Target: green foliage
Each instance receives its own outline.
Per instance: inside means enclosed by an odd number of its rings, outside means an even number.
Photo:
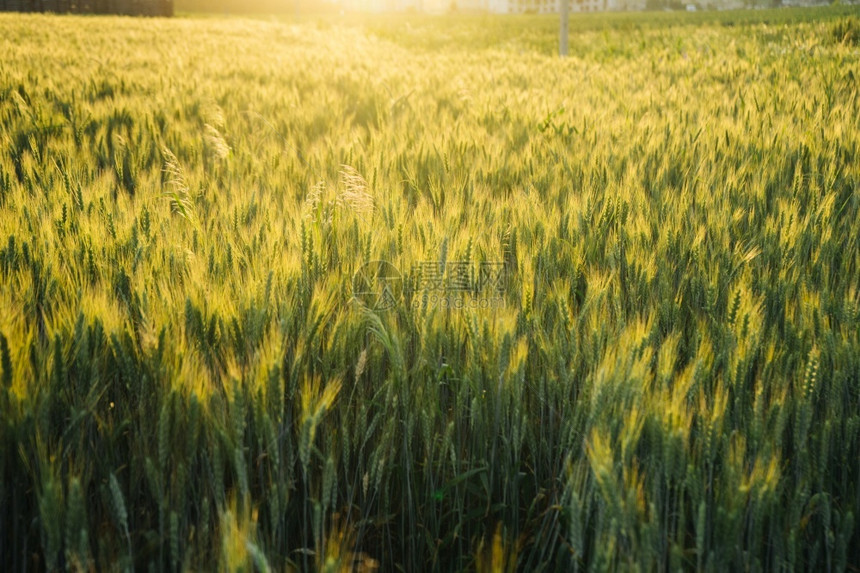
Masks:
[[[0,14],[0,467],[0,570],[496,570],[843,570],[860,562],[860,256],[860,149],[856,7],[830,9],[680,14],[618,14],[572,18],[569,59],[557,59],[555,18],[390,17],[303,21],[184,17],[168,21]],[[497,307],[453,309],[432,304],[418,269],[439,260],[506,264]],[[352,297],[353,275],[371,261],[387,261],[401,272],[403,297],[386,312],[369,310]]]

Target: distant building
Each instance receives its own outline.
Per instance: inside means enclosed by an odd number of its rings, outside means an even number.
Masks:
[[[0,11],[31,12],[76,13],[112,14],[163,16],[172,16],[174,11],[173,0],[0,0]]]
[[[489,0],[488,11],[501,14],[536,13],[554,13],[560,11],[560,0]]]

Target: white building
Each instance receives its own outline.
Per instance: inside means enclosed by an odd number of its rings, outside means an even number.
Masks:
[[[489,0],[488,11],[493,13],[506,14],[531,13],[554,13],[560,11],[560,0]]]

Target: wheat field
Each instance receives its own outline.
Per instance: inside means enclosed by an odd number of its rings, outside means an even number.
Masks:
[[[571,19],[570,58],[556,58],[557,21],[550,17],[204,18],[147,19],[0,13],[0,570],[157,571],[857,571],[860,566],[860,278],[860,10],[854,6],[752,12],[581,16]],[[463,276],[463,306],[439,303]],[[484,269],[500,269],[489,294],[477,283]]]

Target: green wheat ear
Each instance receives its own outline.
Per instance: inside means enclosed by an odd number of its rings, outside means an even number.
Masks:
[[[196,215],[193,201],[190,194],[190,189],[183,169],[177,158],[167,147],[163,147],[161,151],[164,161],[164,172],[168,189],[162,195],[169,200],[173,211],[178,214],[196,228],[200,225]]]
[[[7,390],[11,389],[13,378],[13,370],[8,341],[4,335],[0,332],[0,386]]]
[[[129,546],[131,550],[131,545],[130,534],[128,526],[128,514],[124,497],[120,486],[115,474],[111,473],[109,477],[109,486],[111,510],[117,526],[123,535],[128,540]]]
[[[66,559],[73,569],[85,570],[92,566],[89,544],[89,531],[86,507],[81,483],[78,478],[73,478],[69,486],[66,511],[65,552]]]
[[[42,534],[43,549],[48,569],[54,570],[58,567],[62,543],[62,522],[63,512],[62,487],[53,475],[44,476],[38,501]]]

